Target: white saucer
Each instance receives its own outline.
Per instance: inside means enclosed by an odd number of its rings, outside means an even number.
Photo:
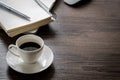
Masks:
[[[31,74],[40,72],[46,69],[52,64],[54,56],[52,51],[49,47],[45,45],[43,52],[43,53],[37,62],[32,64],[28,64],[24,63],[22,59],[21,58],[14,55],[10,53],[10,51],[7,52],[7,54],[6,59],[9,66],[14,70],[21,73],[27,74]]]

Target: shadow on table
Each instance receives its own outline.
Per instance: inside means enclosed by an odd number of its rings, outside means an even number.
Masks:
[[[50,38],[52,38],[56,36],[56,33],[55,32],[50,25],[46,25],[41,27],[40,27],[36,33],[35,34],[45,39]]]
[[[27,33],[29,32],[25,33],[22,33],[18,35],[13,37],[9,37],[3,30],[0,30],[0,35],[2,39],[6,45],[7,48],[9,46],[7,45],[14,44],[15,44],[15,41],[20,37],[26,34],[34,34],[39,36],[43,38],[44,39],[52,38],[56,36],[56,34],[53,29],[52,29],[50,25],[46,25],[41,27],[36,31],[38,32],[32,33]]]
[[[55,69],[53,63],[50,67],[43,71],[38,73],[32,74],[23,74],[15,71],[9,67],[8,69],[8,73],[7,73],[10,80],[51,80],[53,78],[55,71]]]

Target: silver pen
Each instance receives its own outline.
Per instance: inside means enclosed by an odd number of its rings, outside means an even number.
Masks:
[[[0,5],[5,8],[9,10],[23,18],[25,18],[25,19],[30,21],[30,17],[16,10],[10,6],[5,3],[1,1],[0,0]]]

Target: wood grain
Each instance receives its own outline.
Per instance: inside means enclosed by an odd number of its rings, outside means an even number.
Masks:
[[[72,7],[65,4],[64,4],[63,0],[59,0],[56,4],[54,8],[56,12],[57,16],[57,17],[56,21],[55,21],[50,24],[40,28],[36,34],[36,35],[41,36],[44,40],[46,45],[47,45],[53,50],[54,54],[55,57],[52,65],[46,70],[42,72],[36,74],[30,75],[21,74],[9,68],[6,62],[5,57],[7,52],[7,48],[9,44],[11,44],[15,43],[16,39],[22,35],[24,34],[22,34],[12,38],[8,37],[3,30],[0,30],[0,64],[1,62],[0,69],[0,80],[120,80],[120,8],[120,0],[84,0],[83,2],[76,6]]]

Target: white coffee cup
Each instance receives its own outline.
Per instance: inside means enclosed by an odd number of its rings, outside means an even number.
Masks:
[[[9,45],[9,47],[8,48],[11,53],[16,56],[22,58],[22,60],[26,63],[34,63],[38,60],[42,53],[44,47],[44,43],[43,39],[38,36],[31,34],[27,34],[29,35],[25,35],[20,37],[16,40],[16,44],[15,45],[13,44]],[[41,47],[38,47],[34,50],[26,50],[20,47],[24,44],[26,44],[27,42],[28,44],[31,43],[35,43]],[[34,45],[29,45],[32,46]]]

